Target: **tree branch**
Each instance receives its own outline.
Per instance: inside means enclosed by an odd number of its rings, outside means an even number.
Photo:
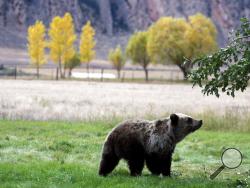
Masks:
[[[229,43],[231,44],[237,40],[246,38],[250,38],[250,35],[246,35],[248,36],[243,36],[236,38]]]

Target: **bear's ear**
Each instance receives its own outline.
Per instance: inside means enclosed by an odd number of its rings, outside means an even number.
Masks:
[[[177,125],[178,123],[178,121],[179,117],[175,114],[171,114],[170,116],[171,124],[173,125]]]

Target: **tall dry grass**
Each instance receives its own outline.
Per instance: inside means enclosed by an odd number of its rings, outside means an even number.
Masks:
[[[178,112],[206,117],[208,111],[212,116],[227,117],[223,119],[228,119],[239,116],[244,117],[249,116],[250,108],[250,91],[247,90],[243,93],[238,93],[235,98],[223,95],[219,99],[213,96],[203,96],[200,91],[200,88],[193,88],[188,84],[171,84],[167,85],[153,84],[104,83],[72,81],[44,81],[0,80],[0,119],[7,119],[42,120],[61,120],[76,121],[104,119],[149,118],[158,118],[169,115],[169,113]]]

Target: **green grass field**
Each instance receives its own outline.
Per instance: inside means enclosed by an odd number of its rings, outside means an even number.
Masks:
[[[222,131],[214,132],[203,128],[195,133],[189,136],[181,143],[177,147],[175,151],[172,172],[172,178],[168,178],[158,177],[150,175],[149,171],[145,168],[141,177],[130,177],[125,162],[121,161],[116,169],[108,177],[104,178],[97,175],[102,145],[108,132],[115,126],[116,122],[84,122],[80,123],[60,122],[13,121],[0,120],[0,187],[96,187],[106,188],[115,187],[137,188],[160,187],[246,187],[250,181],[250,132],[228,132]],[[232,170],[225,169],[214,181],[209,179],[209,175],[220,165],[220,155],[223,149],[228,147],[238,147],[242,152],[244,157],[242,165],[238,169]]]

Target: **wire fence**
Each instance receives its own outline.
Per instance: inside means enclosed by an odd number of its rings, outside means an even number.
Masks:
[[[137,68],[125,68],[121,70],[120,75],[120,79],[118,79],[118,74],[116,70],[111,68],[90,67],[89,71],[84,67],[79,67],[74,69],[73,69],[71,74],[67,69],[65,72],[65,79],[82,79],[106,81],[111,80],[117,80],[124,81],[129,80],[134,81],[145,80],[145,73],[143,69]],[[0,64],[0,79],[35,79],[56,80],[60,80],[60,76],[59,72],[58,67],[54,66],[44,66],[39,68],[39,74],[37,74],[37,68],[26,65],[18,65]],[[148,68],[149,81],[174,81],[183,80],[183,75],[181,71],[175,68],[166,67],[161,69],[153,68]]]

